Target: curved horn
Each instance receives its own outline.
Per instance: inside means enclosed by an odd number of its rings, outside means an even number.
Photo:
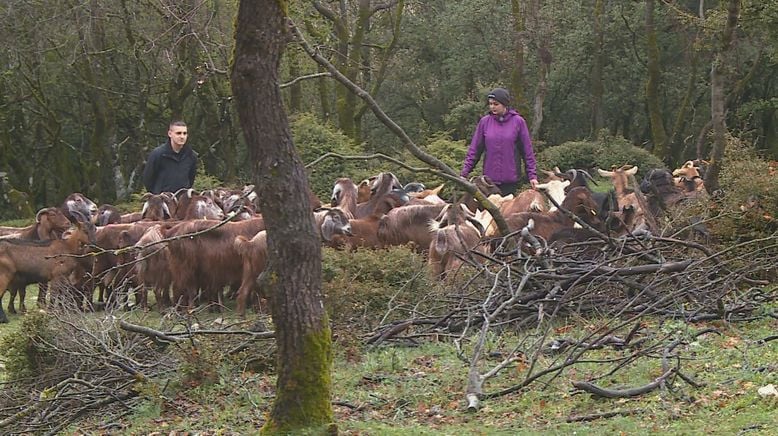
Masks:
[[[146,213],[148,209],[148,202],[145,202],[143,205],[141,213],[141,217],[144,218],[145,218]]]
[[[40,210],[36,213],[35,220],[36,223],[40,223],[41,215],[48,213],[48,209],[50,208],[44,208]]]
[[[584,175],[584,177],[589,179],[594,185],[598,185],[597,181],[593,178],[589,172],[585,170],[581,170],[581,171]]]

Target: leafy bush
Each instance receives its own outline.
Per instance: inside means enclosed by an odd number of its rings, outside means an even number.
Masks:
[[[291,119],[291,130],[296,148],[305,166],[329,152],[345,155],[364,155],[361,147],[353,144],[352,140],[339,131],[321,122],[313,114],[300,114]],[[309,182],[314,193],[321,198],[329,198],[335,179],[342,177],[350,177],[356,183],[376,173],[370,170],[371,162],[355,161],[346,161],[335,158],[327,158],[309,169]]]
[[[203,165],[198,165],[197,171],[193,187],[194,191],[202,191],[212,189],[217,187],[224,186],[222,181],[216,177],[212,175],[206,173]]]
[[[388,309],[390,300],[398,307],[404,302],[417,302],[429,296],[434,287],[428,279],[427,269],[422,256],[407,247],[392,247],[382,250],[341,251],[329,248],[323,249],[322,277],[325,299],[330,319],[335,326],[347,324],[354,327],[368,329],[374,327],[373,323],[379,322]]]
[[[52,359],[48,353],[44,341],[54,335],[50,325],[50,319],[44,312],[32,311],[25,316],[18,331],[10,332],[0,339],[0,348],[3,352],[6,375],[7,380],[21,380],[41,374]]]
[[[714,222],[715,233],[724,239],[738,240],[743,238],[758,237],[771,233],[778,228],[778,180],[775,162],[769,162],[761,157],[755,149],[736,138],[729,137],[719,177],[720,186],[723,193],[718,205],[722,213],[720,218]]]
[[[593,172],[597,168],[610,170],[613,166],[619,167],[626,164],[639,166],[638,179],[647,171],[654,168],[666,168],[661,160],[646,150],[634,146],[623,138],[605,137],[595,142],[584,141],[576,142],[569,142],[556,146],[549,147],[536,154],[539,169],[551,170],[555,165],[564,171],[571,168],[584,169]]]

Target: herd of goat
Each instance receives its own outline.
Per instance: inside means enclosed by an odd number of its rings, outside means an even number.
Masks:
[[[145,194],[142,211],[122,214],[113,205],[98,206],[81,193],[70,194],[60,206],[44,208],[37,213],[35,223],[25,228],[0,227],[0,322],[8,322],[2,307],[2,296],[9,290],[8,312],[15,313],[14,300],[18,293],[20,311],[24,311],[25,286],[39,282],[38,305],[47,304],[47,296],[72,298],[80,308],[91,307],[96,289],[99,303],[114,304],[132,289],[137,304],[147,308],[147,291],[154,290],[157,309],[174,307],[188,309],[203,303],[222,308],[225,288],[237,299],[237,313],[244,314],[248,304],[257,300],[257,277],[264,270],[268,256],[266,230],[252,186],[239,190],[217,189],[196,193],[190,189],[175,193]],[[336,179],[329,207],[313,204],[315,221],[323,245],[353,250],[409,244],[427,256],[431,273],[437,278],[458,267],[470,251],[492,251],[500,235],[493,218],[469,193],[452,204],[439,197],[441,187],[429,189],[418,183],[401,185],[397,177],[387,171],[358,184],[347,178]],[[504,197],[487,177],[481,176],[470,180],[500,211],[512,235],[530,235],[548,246],[586,239],[597,233],[617,236],[643,229],[650,231],[664,211],[687,198],[705,195],[698,163],[690,161],[677,170],[653,169],[646,173],[638,191],[629,189],[629,180],[639,168],[627,166],[610,171],[598,170],[601,176],[610,178],[614,188],[608,193],[593,192],[588,185],[595,181],[585,170],[544,171],[548,179],[537,188]],[[538,247],[529,245],[518,248],[530,254]]]

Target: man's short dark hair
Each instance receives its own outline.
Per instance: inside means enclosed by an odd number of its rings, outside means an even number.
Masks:
[[[187,127],[186,123],[184,121],[180,120],[172,120],[169,125],[169,129],[171,129],[175,126],[180,127]]]

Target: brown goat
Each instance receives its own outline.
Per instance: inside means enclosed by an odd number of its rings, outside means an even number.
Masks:
[[[59,208],[51,207],[39,210],[36,216],[36,222],[29,226],[24,228],[12,228],[6,227],[1,229],[13,229],[19,231],[16,233],[10,233],[2,236],[2,239],[18,239],[43,241],[47,240],[60,239],[67,230],[71,227],[71,223]],[[21,312],[26,312],[25,297],[26,299],[26,286],[12,286],[9,290],[10,295],[8,305],[8,313],[16,314],[14,301],[19,294],[19,306]],[[39,284],[40,287],[45,290],[45,284]]]
[[[510,230],[514,232],[529,226],[534,236],[549,240],[552,234],[564,228],[572,228],[576,222],[561,210],[545,213],[531,212],[518,213],[505,218]],[[598,215],[598,207],[592,198],[590,190],[584,187],[576,187],[568,192],[563,202],[560,206],[578,217],[583,221],[598,230],[602,229],[603,221]]]
[[[480,223],[476,221],[473,214],[465,205],[457,203],[452,205],[446,205],[430,228],[433,235],[429,248],[429,256],[428,260],[433,278],[445,278],[448,273],[458,268],[462,263],[461,258],[471,250],[478,249],[484,231]]]
[[[634,210],[633,228],[629,230],[648,226],[645,215],[647,212],[641,204],[635,192],[628,188],[629,176],[633,176],[638,172],[638,167],[634,166],[628,169],[624,166],[609,172],[598,168],[598,173],[602,176],[611,178],[616,196],[619,210],[630,207]]]
[[[368,217],[374,214],[375,209],[378,207],[379,203],[383,201],[384,196],[392,191],[397,191],[404,192],[402,186],[397,178],[394,174],[387,172],[383,172],[371,179],[370,188],[371,194],[370,199],[366,202],[357,204],[354,215],[356,219]],[[408,203],[408,199],[401,204]],[[407,199],[407,194],[405,194]]]
[[[218,302],[221,309],[223,288],[227,285],[236,290],[240,287],[242,272],[242,265],[234,247],[234,240],[237,235],[252,237],[265,228],[264,221],[261,217],[243,221],[229,222],[215,229],[218,221],[208,220],[185,221],[172,227],[164,236],[168,238],[196,233],[201,234],[169,241],[168,246],[169,266],[172,277],[172,285],[174,297],[173,303],[188,309],[192,307],[198,290],[202,290],[210,302]]]
[[[0,237],[9,236],[15,239],[42,240],[61,238],[62,234],[71,227],[71,223],[65,215],[59,208],[50,207],[39,210],[35,218],[35,222],[29,226],[20,228],[12,227],[0,227]]]
[[[384,247],[402,245],[412,243],[417,252],[427,251],[432,241],[432,235],[429,230],[430,221],[434,220],[441,212],[446,205],[442,204],[415,205],[411,204],[390,210],[387,214],[380,218],[378,225],[377,234],[380,245]]]
[[[129,259],[115,255],[113,251],[134,245],[148,228],[156,224],[153,222],[141,221],[133,223],[121,224],[112,224],[97,228],[95,246],[104,251],[94,256],[93,263],[91,267],[91,277],[87,284],[86,293],[91,302],[95,286],[98,290],[98,302],[103,303],[112,298],[115,288],[129,277],[132,268],[128,265],[123,267],[118,266]]]
[[[10,285],[23,286],[38,282],[49,282],[60,283],[67,280],[69,276],[81,267],[81,261],[72,255],[81,254],[85,244],[95,242],[95,227],[85,216],[81,215],[83,221],[77,221],[75,229],[64,235],[64,239],[44,241],[0,240],[0,300]],[[6,315],[0,303],[0,322],[8,322]],[[78,212],[73,216],[79,217]]]
[[[515,196],[511,195],[504,197],[498,197],[497,195],[489,196],[490,200],[494,198],[497,201],[493,201],[498,207],[502,216],[506,218],[511,215],[524,212],[545,212],[549,209],[546,205],[546,199],[541,192],[534,190],[525,190]],[[493,218],[489,212],[484,210],[477,213],[478,219],[485,226],[485,236],[489,238],[497,236],[499,232],[496,224]]]
[[[359,195],[357,186],[350,178],[338,178],[334,185],[330,203],[330,206],[339,208],[348,215],[349,219],[355,218]],[[367,189],[368,195],[365,201],[369,200],[369,188]]]
[[[490,177],[483,175],[471,178],[470,180],[483,195],[488,198],[490,196],[494,194],[501,194],[500,190]],[[473,211],[482,210],[483,208],[473,196],[471,193],[466,193],[461,198],[459,202],[465,205],[469,210]]]
[[[335,238],[335,243],[339,246],[346,245],[353,251],[360,247],[376,249],[382,247],[382,244],[378,237],[378,229],[381,218],[391,210],[407,203],[409,199],[408,195],[402,190],[393,190],[383,195],[370,200],[373,204],[372,208],[372,214],[366,217],[349,220],[352,235]]]
[[[172,194],[165,192],[158,194],[147,193],[141,198],[144,202],[141,213],[141,219],[147,221],[162,221],[172,219],[176,209],[176,199]]]
[[[160,312],[171,305],[170,289],[172,284],[172,277],[168,264],[168,251],[166,245],[158,242],[163,240],[166,227],[156,223],[147,229],[134,245],[136,249],[134,253],[136,262],[133,268],[135,279],[142,288],[141,291],[144,296],[149,288],[153,289],[157,307]]]
[[[109,224],[121,223],[121,211],[116,207],[112,205],[108,204],[103,204],[98,207],[95,219],[95,224],[98,226],[105,226]]]
[[[241,235],[237,236],[234,240],[235,250],[242,261],[242,278],[240,287],[237,294],[236,312],[241,316],[245,315],[246,306],[250,296],[256,293],[257,289],[257,278],[265,269],[267,262],[268,251],[267,250],[267,231],[261,231],[251,238]]]

